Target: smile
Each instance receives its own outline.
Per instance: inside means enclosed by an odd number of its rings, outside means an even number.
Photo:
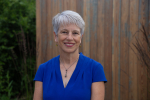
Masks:
[[[75,44],[72,43],[64,43],[67,47],[71,47]]]

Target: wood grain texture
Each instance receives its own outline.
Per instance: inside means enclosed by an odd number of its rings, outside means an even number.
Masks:
[[[147,77],[148,75],[147,80],[147,99],[150,99],[150,70],[148,70]],[[150,1],[148,0],[148,21],[146,20],[148,23],[148,32],[150,35]],[[150,69],[150,68],[149,67],[149,69]]]
[[[39,66],[42,62],[41,58],[42,56],[42,51],[41,53],[42,49],[41,51],[42,47],[41,44],[42,46],[41,39],[41,0],[36,0],[36,68],[38,69]]]
[[[52,14],[54,15],[53,18],[56,14],[60,13],[62,13],[58,10],[61,9],[59,5],[59,1],[57,0],[52,0],[52,6],[51,4],[52,10]],[[55,57],[59,54],[58,51],[59,46],[56,46],[56,41],[54,45],[53,43],[53,57]],[[51,34],[53,35],[52,38],[53,40],[51,41],[55,41],[53,33]],[[52,28],[52,30],[53,30],[53,29]]]
[[[69,0],[71,1],[70,6],[71,4],[71,10],[76,11],[78,10],[76,10],[77,8],[77,4],[76,0]],[[82,4],[82,6],[83,6],[83,5]]]
[[[134,54],[137,53],[137,52],[133,45],[131,44],[134,43],[135,43],[135,38],[133,37],[135,33],[136,31],[137,33],[138,27],[138,10],[139,2],[136,0],[130,0],[130,30],[131,34],[130,32],[130,37],[129,41],[131,46],[133,49],[133,50],[129,49],[129,79],[130,77],[129,82],[129,89],[130,93],[129,96],[129,100],[138,100],[139,96],[138,98],[138,82],[137,77],[138,79],[137,75],[138,77],[137,72],[137,65],[138,67],[137,62],[137,56]],[[132,51],[134,50],[134,52]]]
[[[52,21],[52,18],[57,14],[65,10],[71,10],[75,11],[80,14],[83,18],[85,22],[85,29],[81,44],[80,51],[85,55],[99,62],[103,65],[106,76],[108,82],[105,84],[106,88],[105,100],[150,100],[150,80],[145,75],[149,73],[143,69],[146,67],[142,65],[138,59],[136,54],[137,52],[132,43],[135,43],[135,34],[140,28],[140,23],[144,23],[147,31],[150,32],[150,0],[36,0],[36,56],[37,56],[36,60],[37,68],[38,68],[40,64],[58,55],[59,55],[58,48],[59,48],[56,44],[54,40]],[[144,41],[141,34],[139,32],[137,36],[141,41]],[[135,52],[134,54],[133,49]]]
[[[84,8],[83,3],[85,1],[81,0],[76,0],[76,12],[80,14],[84,21],[83,14],[83,6]],[[82,44],[83,39],[84,38],[82,38],[79,50],[79,52],[83,52],[83,42]],[[85,45],[87,45],[86,43]],[[85,32],[84,31],[84,33],[85,33]]]
[[[129,41],[129,15],[130,9],[129,9],[130,7],[129,2],[131,0],[123,0],[119,2],[121,3],[120,10],[121,11],[120,14],[121,18],[120,19],[120,28],[119,26],[120,30],[120,100],[129,100],[129,45],[128,47]]]
[[[105,43],[104,36],[104,28],[105,26],[104,25],[105,9],[104,10],[105,6],[104,3],[105,5],[104,1],[106,0],[98,0],[98,6],[99,4],[97,12],[98,13],[97,20],[98,24],[97,22],[97,61],[100,62],[104,67],[104,50],[105,52],[104,47],[104,41]]]
[[[95,55],[99,55],[97,53],[97,48],[96,50],[97,46],[97,15],[98,17],[97,13],[98,15],[97,10],[97,6],[98,8],[97,4],[98,4],[97,0],[93,0],[91,1],[90,2],[90,11],[91,15],[90,18],[90,25],[91,23],[90,30],[90,49],[91,47],[90,52],[90,57],[95,60],[97,60],[97,56]]]
[[[90,15],[90,0],[83,0],[83,10],[84,10],[83,14],[83,18],[85,22],[85,27],[84,34],[82,38],[82,44],[81,42],[83,49],[82,50],[83,54],[89,57],[90,57],[90,16],[87,15]]]
[[[47,10],[47,18],[48,16],[47,21],[47,35],[48,41],[47,50],[48,48],[47,53],[47,59],[51,59],[53,56],[53,46],[55,45],[56,47],[55,42],[54,40],[53,42],[53,33],[52,20],[53,16],[52,15],[53,6],[52,8],[52,1],[51,0],[47,0],[47,9],[51,9],[52,10]]]
[[[147,100],[147,72],[146,68],[140,61],[139,59],[138,62],[138,67],[137,65],[138,69],[138,90],[139,100]],[[139,3],[139,17],[138,15],[139,19],[139,29],[141,29],[141,25],[142,23],[145,27],[147,32],[147,23],[145,19],[149,20],[148,19],[147,15],[148,15],[146,8],[147,10],[148,6],[148,1],[146,0],[140,0]],[[143,34],[140,32],[136,35],[138,35],[138,39],[142,42],[144,48],[145,48],[146,50],[147,46],[145,43]]]
[[[70,0],[63,0],[63,10],[69,10],[70,7],[70,3],[69,5]]]
[[[47,46],[48,42],[47,39],[48,41],[47,36],[47,14],[46,10],[47,12],[46,6],[47,8],[46,4],[46,0],[41,0],[41,22],[42,20],[41,27],[41,34],[40,32],[41,36],[41,40],[42,44],[46,44],[41,46],[42,47],[41,51],[42,53],[42,57],[41,60],[43,64],[46,60],[47,62]]]
[[[104,50],[105,48],[104,55],[105,55],[104,58],[104,69],[106,74],[107,72],[106,77],[108,81],[108,83],[106,85],[106,100],[111,100],[112,98],[112,25],[113,9],[113,1],[111,0],[105,0],[105,15],[104,22],[105,20],[104,25],[105,25],[104,30],[105,35],[104,36],[105,41],[104,44]]]
[[[120,86],[121,88],[120,81],[120,19],[119,21],[120,17],[120,0],[113,0],[113,22],[112,26],[113,24],[112,41],[112,69],[113,81],[112,79],[113,85],[113,99],[111,100],[120,100]]]

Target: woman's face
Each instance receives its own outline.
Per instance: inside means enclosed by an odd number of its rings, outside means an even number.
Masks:
[[[70,53],[78,52],[79,44],[80,46],[82,35],[81,37],[80,28],[73,24],[71,24],[69,25],[59,27],[58,33],[57,36],[54,32],[55,37],[55,41],[58,46],[59,46],[59,50],[63,52]]]

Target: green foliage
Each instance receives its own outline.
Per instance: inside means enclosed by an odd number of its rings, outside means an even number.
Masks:
[[[24,98],[28,100],[32,99],[33,91],[33,80],[35,72],[35,46],[36,42],[35,21],[35,0],[0,0],[0,6],[1,4],[0,11],[0,100],[6,100],[17,99]]]

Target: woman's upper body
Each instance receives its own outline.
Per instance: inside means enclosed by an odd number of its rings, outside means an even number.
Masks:
[[[41,99],[48,100],[99,100],[104,100],[105,89],[104,82],[106,82],[106,80],[102,65],[101,64],[79,53],[79,48],[84,31],[84,28],[85,24],[82,18],[78,13],[71,11],[65,11],[60,14],[58,14],[53,18],[53,22],[54,34],[56,45],[58,45],[59,53],[60,55],[54,58],[43,64],[41,64],[37,72],[34,81],[35,79],[35,85],[34,100],[43,100]]]
[[[81,53],[80,54],[79,59],[77,63],[76,67],[70,79],[69,80],[68,84],[63,84],[63,78],[62,80],[63,75],[61,75],[60,65],[60,61],[59,60],[60,56],[58,56],[54,58],[43,64],[41,64],[38,70],[34,79],[36,81],[44,82],[43,83],[43,99],[46,100],[91,100],[91,89],[92,83],[97,82],[103,82],[103,83],[107,81],[105,77],[104,71],[102,65],[99,63],[85,56]],[[101,94],[100,92],[99,96]],[[101,89],[100,87],[99,90]],[[98,88],[97,86],[96,88]]]

